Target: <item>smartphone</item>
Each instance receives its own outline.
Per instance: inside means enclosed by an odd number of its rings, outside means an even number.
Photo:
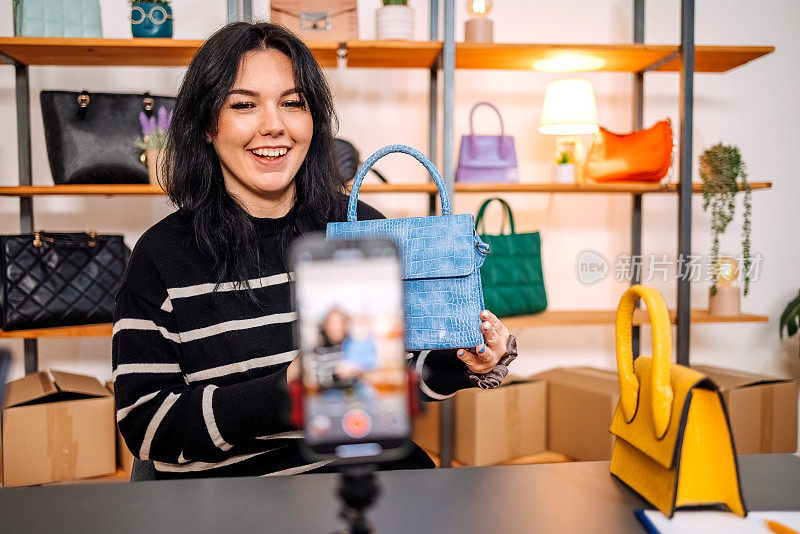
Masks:
[[[296,332],[301,361],[303,422],[305,437],[301,450],[308,459],[338,458],[347,461],[384,461],[406,456],[410,442],[409,379],[404,341],[404,311],[400,261],[397,247],[391,241],[378,239],[333,241],[314,236],[301,238],[293,246],[290,256],[295,278],[293,294],[298,317]]]

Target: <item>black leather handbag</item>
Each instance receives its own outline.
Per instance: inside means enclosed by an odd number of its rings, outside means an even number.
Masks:
[[[113,318],[114,300],[125,270],[130,252],[121,235],[98,235],[94,233],[62,233],[39,232],[32,234],[0,236],[0,259],[2,270],[0,289],[0,303],[2,307],[2,327],[5,331],[111,322]]]
[[[56,91],[41,91],[40,99],[44,125],[46,147],[54,184],[149,184],[148,172],[142,157],[143,151],[135,146],[135,142],[142,134],[139,115],[142,111],[148,116],[155,114],[162,105],[168,111],[173,109],[175,97],[153,96],[148,93],[140,94],[129,94]]]

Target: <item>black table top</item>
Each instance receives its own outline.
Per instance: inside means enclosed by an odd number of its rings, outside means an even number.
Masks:
[[[215,532],[274,532],[329,533],[344,527],[338,519],[339,503],[335,496],[338,474],[319,474],[295,476],[78,485],[1,489],[0,494],[0,532],[167,532],[171,534]],[[640,498],[608,474],[608,462],[577,463],[386,472],[378,473],[382,492],[375,506],[367,512],[378,533],[443,533],[488,532],[493,534],[527,532],[607,533],[643,532],[632,512],[647,505]],[[800,510],[800,458],[789,454],[740,456],[740,467],[747,507],[751,510]]]

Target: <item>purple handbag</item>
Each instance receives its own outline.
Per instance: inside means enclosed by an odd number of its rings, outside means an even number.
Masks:
[[[519,178],[517,159],[513,136],[505,136],[503,121],[499,111],[494,105],[488,102],[479,102],[472,107],[470,114],[470,135],[462,136],[459,152],[458,166],[456,174],[456,181],[463,182],[517,182]],[[500,122],[500,135],[474,135],[473,119],[476,108],[482,105],[490,106],[497,114]]]

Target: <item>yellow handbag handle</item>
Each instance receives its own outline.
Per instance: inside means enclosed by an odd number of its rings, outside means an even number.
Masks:
[[[632,338],[632,322],[635,305],[639,298],[643,299],[649,312],[652,334],[652,407],[655,435],[658,440],[665,435],[670,421],[673,392],[670,384],[671,368],[671,325],[668,311],[660,292],[655,289],[634,284],[624,293],[619,304],[616,317],[616,354],[620,385],[620,401],[626,422],[630,423],[636,414],[638,405],[639,383],[633,369]]]

